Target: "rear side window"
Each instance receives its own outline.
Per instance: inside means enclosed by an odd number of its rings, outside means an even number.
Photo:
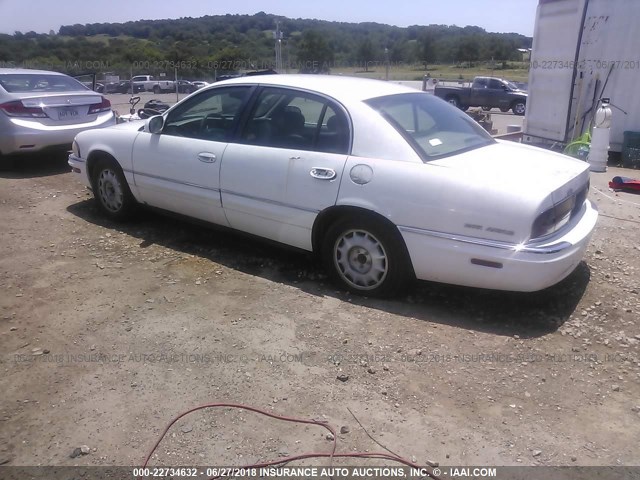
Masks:
[[[436,97],[425,93],[407,93],[374,98],[365,102],[380,114],[409,142],[424,161],[445,157],[482,147],[496,142],[488,133],[467,115],[455,107]]]
[[[11,93],[30,92],[62,92],[83,91],[90,90],[80,82],[70,77],[63,75],[33,74],[28,74],[4,74],[0,75],[0,84],[6,91]]]
[[[306,150],[344,154],[348,153],[350,142],[350,134],[349,125],[343,112],[332,102],[322,97],[304,92],[274,88],[264,88],[258,97],[241,135],[241,139],[245,143],[269,147]]]

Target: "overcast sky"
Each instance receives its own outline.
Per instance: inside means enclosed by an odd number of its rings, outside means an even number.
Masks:
[[[253,14],[261,11],[293,18],[314,18],[333,21],[356,22],[376,22],[400,26],[438,24],[465,26],[476,25],[492,32],[515,32],[532,36],[538,0],[387,0],[383,2],[364,0],[323,0],[319,2],[311,2],[307,0],[252,0],[230,1],[208,0],[0,0],[0,33],[29,32],[47,33],[51,30],[58,31],[61,25],[112,22],[118,23],[133,20],[190,17],[223,14]]]

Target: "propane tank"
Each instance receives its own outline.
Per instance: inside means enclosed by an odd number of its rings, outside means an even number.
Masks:
[[[600,107],[597,110],[594,117],[594,126],[592,132],[591,143],[588,158],[588,162],[590,165],[590,171],[597,172],[606,172],[607,168],[608,154],[610,143],[610,132],[612,112],[610,105],[610,100],[607,98],[602,98]]]

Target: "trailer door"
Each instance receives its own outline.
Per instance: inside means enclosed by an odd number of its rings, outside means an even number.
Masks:
[[[569,117],[577,74],[576,63],[586,5],[584,0],[540,0],[536,19],[529,77],[528,96],[523,141],[530,143],[538,143],[567,142]]]

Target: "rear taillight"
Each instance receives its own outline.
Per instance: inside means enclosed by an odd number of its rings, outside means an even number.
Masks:
[[[94,114],[106,111],[110,111],[111,109],[111,104],[109,100],[103,97],[102,96],[102,101],[99,103],[94,104],[90,105],[88,114]]]
[[[21,101],[12,101],[0,105],[0,110],[4,111],[8,116],[15,117],[42,118],[46,118],[47,116],[41,107],[25,107]]]
[[[540,238],[552,234],[564,226],[570,219],[571,213],[575,204],[575,196],[571,196],[559,204],[556,205],[542,214],[538,216],[534,223],[532,230],[532,238]]]

